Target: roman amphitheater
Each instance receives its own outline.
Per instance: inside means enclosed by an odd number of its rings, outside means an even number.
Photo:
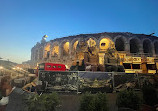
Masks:
[[[120,65],[124,67],[125,71],[125,72],[130,73],[155,73],[157,72],[158,64],[158,37],[152,35],[138,34],[133,34],[128,32],[124,32],[116,33],[104,32],[106,33],[86,34],[82,34],[78,35],[59,38],[46,42],[44,38],[33,47],[31,51],[31,62],[34,67],[38,65],[37,64],[45,62],[61,63],[66,65],[68,69],[72,66],[78,65],[80,66],[84,64],[86,68],[84,69],[87,70],[89,66],[90,67],[92,68],[92,71],[106,71],[105,69],[106,65]],[[99,67],[100,69],[97,68]]]

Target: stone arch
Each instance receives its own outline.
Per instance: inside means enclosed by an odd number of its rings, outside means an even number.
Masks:
[[[114,41],[115,43],[115,47],[117,51],[125,51],[126,43],[127,39],[126,38],[122,36],[117,36],[119,37],[115,37]]]
[[[152,53],[152,48],[153,50],[152,46],[152,43],[150,39],[144,39],[143,42],[143,52],[146,53]]]
[[[141,43],[141,42],[138,38],[134,37],[130,39],[129,38],[130,51],[130,53],[139,53],[140,51],[140,49],[141,45],[140,47]]]
[[[69,53],[70,47],[70,41],[68,40],[63,40],[60,45],[61,51],[61,55],[64,56],[68,56],[70,52]]]
[[[158,55],[158,40],[153,42],[155,43],[154,44],[155,54]]]
[[[76,38],[72,40],[70,44],[70,53],[73,53],[77,50],[76,49],[78,42],[79,44],[80,38]]]
[[[52,45],[52,49],[51,54],[53,57],[58,57],[59,55],[59,51],[60,53],[59,48],[59,43],[58,42],[54,42]]]
[[[97,46],[98,48],[98,40],[94,37],[90,37],[92,36],[89,37],[84,40],[86,41],[88,46],[90,47]]]
[[[44,47],[44,58],[49,58],[50,54],[50,47],[51,47],[50,43],[47,43]]]
[[[112,37],[101,37],[99,40],[99,49],[103,51],[105,51],[109,48],[114,48],[114,43],[112,39],[110,38]]]

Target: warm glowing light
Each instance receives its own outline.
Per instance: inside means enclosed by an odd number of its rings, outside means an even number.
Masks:
[[[68,65],[65,65],[67,70],[68,69],[69,69]]]
[[[95,39],[94,41],[91,37],[87,42],[88,46],[90,47],[94,47],[96,44]]]
[[[3,69],[2,65],[1,67],[0,65],[0,69]]]
[[[100,45],[100,49],[102,50],[106,50],[111,46],[112,42],[111,40],[107,38],[103,38],[102,40],[101,38]]]
[[[50,51],[50,44],[47,44],[45,47],[46,52],[47,51]]]
[[[73,45],[73,49],[76,50],[76,49],[78,42],[77,40]]]
[[[59,54],[59,46],[54,46],[52,52],[53,57],[54,56]]]
[[[69,52],[69,42],[66,42],[63,46],[64,50],[68,55]]]
[[[50,44],[47,44],[45,47],[44,57],[47,57],[47,55],[50,50]]]

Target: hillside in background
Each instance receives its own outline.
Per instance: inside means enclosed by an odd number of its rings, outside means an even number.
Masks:
[[[11,69],[18,64],[10,61],[4,60],[0,60],[0,66],[3,66],[4,68]]]

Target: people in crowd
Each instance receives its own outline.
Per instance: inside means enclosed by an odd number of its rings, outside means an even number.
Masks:
[[[0,86],[0,90],[2,93],[2,99],[0,101],[0,111],[28,111],[26,104],[24,100],[26,100],[27,97],[28,99],[28,95],[29,96],[27,92],[24,91],[20,88],[15,87],[11,84],[13,83],[11,78],[10,76],[6,76],[2,78],[1,81]]]

